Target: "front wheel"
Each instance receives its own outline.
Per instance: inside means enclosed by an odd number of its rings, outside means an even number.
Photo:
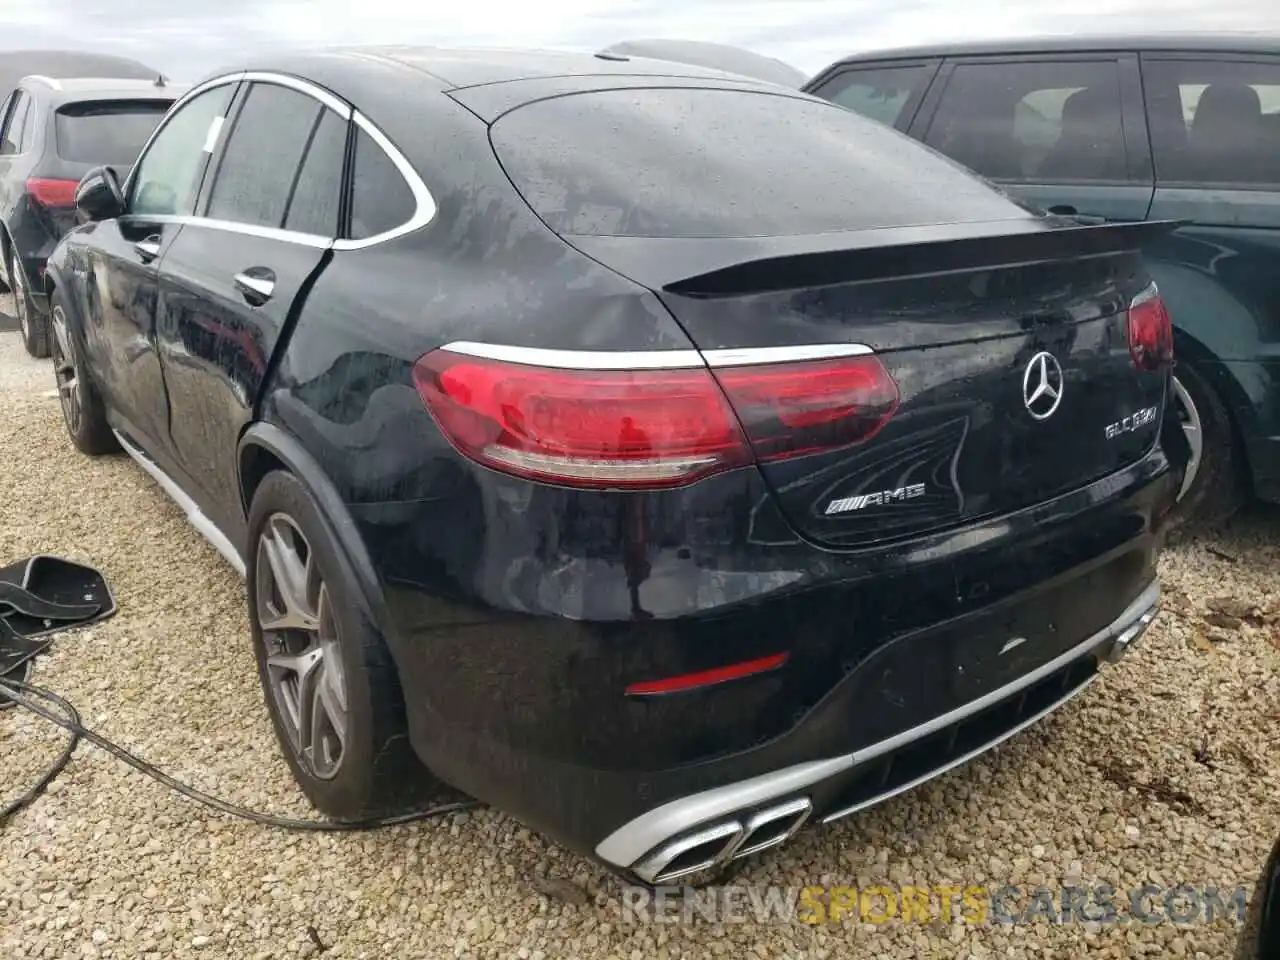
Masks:
[[[60,291],[55,290],[51,299],[50,324],[53,333],[51,350],[59,400],[65,425],[74,445],[83,453],[95,456],[119,451],[119,445],[107,421],[106,407],[96,387],[87,373],[87,369],[68,325],[66,304]]]
[[[1221,525],[1238,511],[1245,499],[1246,488],[1243,470],[1228,409],[1205,375],[1193,365],[1180,361],[1172,382],[1172,399],[1190,448],[1190,458],[1173,517],[1173,524],[1180,536],[1211,530]]]
[[[264,478],[251,501],[247,577],[253,643],[270,716],[287,762],[304,795],[324,814],[339,821],[359,821],[410,811],[429,795],[435,783],[409,746],[402,691],[386,642],[358,604],[359,589],[316,502],[294,475],[278,470]]]
[[[24,346],[28,354],[42,360],[50,355],[49,334],[49,321],[39,315],[30,296],[23,267],[16,251],[10,259],[9,274],[16,311]]]

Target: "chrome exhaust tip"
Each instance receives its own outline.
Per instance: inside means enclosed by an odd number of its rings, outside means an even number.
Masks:
[[[1137,619],[1116,636],[1108,653],[1108,661],[1114,663],[1122,659],[1140,640],[1154,620],[1159,611],[1158,605],[1153,605]]]
[[[654,886],[665,884],[696,874],[716,869],[728,863],[780,845],[795,836],[807,821],[813,810],[812,802],[807,796],[753,811],[742,819],[725,820],[670,839],[629,869],[640,879]]]

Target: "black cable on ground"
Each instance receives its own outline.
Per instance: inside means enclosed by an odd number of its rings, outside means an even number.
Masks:
[[[72,704],[58,695],[37,686],[0,676],[0,700],[7,699],[69,732],[70,739],[57,760],[31,789],[0,811],[0,828],[15,814],[33,803],[64,770],[81,740],[88,741],[138,771],[193,801],[230,816],[263,825],[294,831],[323,832],[349,832],[370,830],[426,820],[479,806],[476,800],[465,800],[440,804],[423,810],[384,818],[361,821],[335,821],[294,819],[263,814],[229,803],[181,782],[122,747],[82,725],[79,714]],[[41,704],[40,699],[54,705],[64,712],[63,716]]]

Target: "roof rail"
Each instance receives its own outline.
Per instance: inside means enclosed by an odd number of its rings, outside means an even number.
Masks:
[[[56,80],[47,76],[37,74],[33,74],[25,77],[19,82],[28,81],[40,82],[55,90],[62,90],[61,84]]]

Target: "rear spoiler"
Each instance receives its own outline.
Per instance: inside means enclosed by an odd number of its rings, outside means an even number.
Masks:
[[[839,233],[800,237],[676,240],[612,237],[565,237],[585,252],[651,288],[689,297],[712,297],[794,289],[838,283],[862,282],[1102,256],[1139,250],[1188,222],[1179,219],[1083,225],[1077,221],[1032,219]]]

